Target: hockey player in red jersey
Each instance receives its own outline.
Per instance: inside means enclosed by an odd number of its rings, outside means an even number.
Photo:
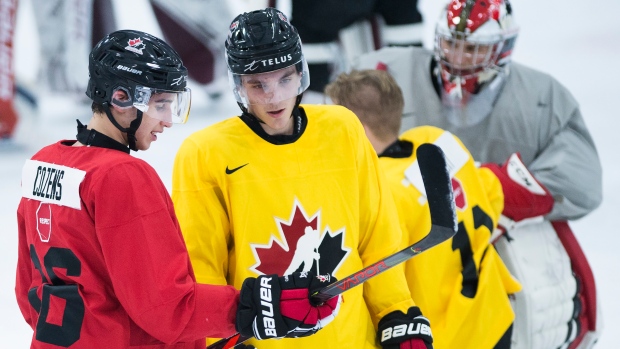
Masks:
[[[268,8],[238,15],[232,22],[225,46],[231,87],[241,110],[241,115],[218,122],[190,135],[183,143],[176,156],[173,174],[172,196],[198,281],[241,287],[245,278],[270,273],[281,275],[310,270],[339,277],[346,277],[400,250],[401,229],[388,186],[378,166],[378,160],[356,116],[344,107],[301,104],[302,96],[309,84],[309,73],[297,31],[279,10]],[[337,347],[342,348],[401,348],[424,349],[432,347],[432,337],[428,321],[411,299],[401,266],[395,266],[345,293],[337,316],[331,324],[312,337],[290,340],[250,342],[260,349]],[[400,333],[401,328],[410,328],[409,333]]]
[[[452,0],[447,4],[436,26],[434,52],[416,48],[386,48],[359,57],[354,65],[356,69],[385,69],[394,76],[404,93],[403,129],[421,125],[433,125],[449,131],[459,137],[477,161],[484,163],[498,175],[504,191],[505,203],[500,223],[508,232],[495,243],[507,265],[523,285],[523,292],[515,294],[514,348],[590,347],[597,340],[601,327],[592,273],[582,251],[565,221],[582,217],[596,208],[602,201],[602,169],[595,145],[582,116],[578,104],[568,90],[551,76],[511,61],[511,56],[519,31],[511,3],[506,0]]]
[[[175,51],[163,41],[144,32],[124,30],[106,35],[92,50],[89,61],[90,78],[86,95],[92,99],[93,116],[87,127],[78,122],[77,140],[64,140],[43,148],[24,164],[22,176],[22,198],[17,211],[19,236],[16,287],[17,302],[26,321],[34,330],[31,348],[122,348],[137,347],[162,348],[204,348],[206,336],[227,336],[233,334],[237,320],[273,324],[256,331],[279,337],[287,336],[301,327],[312,327],[325,316],[333,316],[331,307],[311,305],[307,297],[290,297],[321,287],[321,281],[308,274],[296,273],[285,279],[272,275],[248,278],[240,292],[230,286],[197,284],[169,194],[153,168],[143,161],[129,155],[130,150],[147,150],[172,123],[184,123],[189,114],[191,95],[186,85],[187,71]],[[266,295],[265,288],[270,288],[268,303],[270,312],[259,312],[260,295]]]

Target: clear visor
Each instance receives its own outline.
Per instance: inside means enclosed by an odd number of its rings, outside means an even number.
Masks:
[[[301,61],[288,67],[273,71],[264,73],[252,74],[238,74],[232,73],[229,69],[229,82],[236,98],[237,102],[247,105],[263,105],[276,104],[282,101],[293,98],[304,92],[309,87],[309,72],[306,62],[303,58]]]
[[[136,86],[133,98],[126,102],[113,99],[111,103],[121,108],[134,107],[141,111],[146,115],[152,118],[169,123],[184,123],[188,120],[191,104],[191,90],[185,87],[184,91],[169,91],[152,89],[148,87]]]
[[[435,48],[440,62],[444,68],[452,75],[464,77],[469,77],[495,65],[498,53],[501,51],[501,42],[496,41],[479,41],[473,42],[465,39],[464,37],[456,35],[449,36],[438,34],[436,38]]]

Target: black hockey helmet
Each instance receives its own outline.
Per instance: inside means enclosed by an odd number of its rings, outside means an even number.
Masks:
[[[183,123],[187,120],[191,104],[191,92],[187,86],[188,72],[176,51],[162,40],[144,32],[133,30],[119,30],[105,36],[92,50],[89,57],[89,80],[86,95],[96,103],[102,105],[110,121],[120,130],[128,134],[130,148],[135,150],[135,133],[141,122],[143,114],[166,122]],[[122,108],[134,107],[138,109],[137,116],[128,129],[120,126],[110,112],[110,104]],[[116,90],[123,90],[128,96],[130,100],[122,101],[111,98]],[[166,94],[161,102],[150,97]]]
[[[123,89],[131,99],[131,104],[124,107],[133,105],[144,112],[151,95],[158,92],[167,92],[182,94],[174,111],[173,122],[185,122],[189,109],[191,96],[187,87],[188,73],[177,52],[165,42],[147,33],[134,30],[121,30],[112,33],[103,38],[93,49],[89,57],[89,82],[86,95],[98,104],[115,103],[111,99],[113,92],[118,89]]]
[[[226,55],[229,74],[229,79],[238,102],[246,104],[249,102],[240,91],[241,76],[259,74],[277,71],[294,65],[301,76],[301,84],[292,92],[294,96],[299,95],[305,91],[309,84],[309,74],[306,62],[302,53],[301,41],[297,31],[289,22],[285,15],[275,8],[267,8],[238,15],[230,24],[228,37],[225,43]]]

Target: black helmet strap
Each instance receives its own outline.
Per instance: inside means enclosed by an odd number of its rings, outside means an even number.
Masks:
[[[77,132],[76,139],[81,143],[87,146],[92,146],[110,149],[118,150],[129,154],[130,150],[127,146],[93,129],[89,129],[78,120],[76,120],[78,124],[77,128]]]
[[[128,141],[130,149],[134,151],[138,151],[137,147],[135,134],[141,123],[143,115],[143,112],[137,108],[137,117],[131,122],[129,127],[127,128],[122,127],[115,119],[111,112],[110,107],[108,102],[105,102],[102,104],[108,118],[116,128],[123,132],[127,134]]]

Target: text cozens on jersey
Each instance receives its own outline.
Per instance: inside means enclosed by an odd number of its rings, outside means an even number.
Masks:
[[[33,195],[38,197],[50,199],[58,201],[62,200],[62,180],[66,171],[60,169],[56,169],[51,167],[38,166],[33,185]]]

